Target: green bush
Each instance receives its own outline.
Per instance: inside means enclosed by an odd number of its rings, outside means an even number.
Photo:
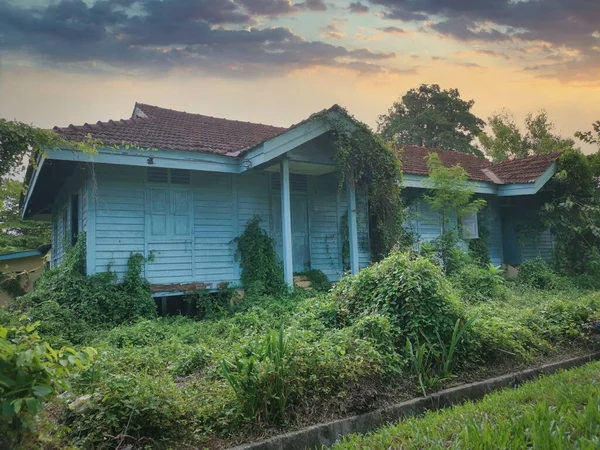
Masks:
[[[364,314],[378,313],[389,317],[398,337],[398,343],[401,347],[407,337],[411,339],[419,338],[423,335],[434,341],[438,333],[446,341],[452,334],[455,322],[462,315],[455,291],[442,273],[440,267],[423,257],[414,257],[406,253],[392,253],[389,257],[363,270],[356,275],[344,277],[332,290],[330,295],[338,304],[340,318],[342,323],[351,324]]]
[[[523,262],[519,268],[517,279],[517,282],[535,288],[549,290],[560,288],[567,281],[561,278],[555,273],[551,269],[544,260],[539,257],[535,259]]]
[[[0,327],[0,401],[1,407],[0,434],[6,438],[5,444],[19,444],[25,430],[33,431],[33,419],[41,408],[42,404],[50,399],[58,393],[69,389],[69,376],[71,372],[85,367],[96,355],[95,349],[87,348],[80,350],[64,347],[59,350],[55,350],[42,340],[36,331],[38,323],[10,328]]]
[[[194,404],[187,399],[184,391],[175,386],[171,378],[167,376],[132,373],[128,375],[108,375],[93,392],[74,401],[64,411],[63,419],[70,430],[70,434],[73,444],[81,448],[112,449],[130,445],[137,447],[143,447],[157,441],[172,439],[183,433],[194,417]]]
[[[233,240],[237,245],[237,249],[235,255],[237,260],[239,260],[242,271],[241,276],[241,280],[243,284],[247,289],[252,285],[257,293],[274,295],[283,293],[284,289],[283,269],[275,251],[273,238],[264,230],[260,226],[261,216],[254,216],[247,224],[243,233]],[[262,291],[258,290],[257,285],[261,286]]]
[[[506,300],[509,294],[508,288],[504,285],[505,281],[502,275],[502,270],[495,268],[491,263],[484,269],[473,264],[469,264],[464,266],[450,277],[450,279],[455,287],[460,293],[461,298],[467,301],[471,302],[492,301],[490,300],[501,301]]]
[[[311,269],[311,270],[294,274],[300,276],[305,276],[311,283],[311,288],[318,292],[327,292],[331,289],[332,285],[326,275],[321,270],[315,269]]]
[[[128,269],[121,283],[117,284],[116,274],[110,271],[92,276],[84,276],[85,239],[80,237],[77,244],[68,250],[61,265],[43,272],[35,284],[33,291],[16,302],[17,308],[33,316],[41,316],[52,322],[49,315],[51,311],[57,312],[56,324],[73,315],[79,319],[73,323],[80,326],[82,319],[89,326],[100,326],[115,325],[134,321],[140,318],[152,318],[156,316],[156,307],[151,294],[150,284],[140,276],[145,259],[141,254],[132,255],[128,261]],[[55,309],[49,302],[57,303],[61,308]],[[70,309],[72,313],[58,311],[64,308]],[[60,331],[59,327],[54,327],[54,331]],[[68,326],[63,330],[68,334]]]

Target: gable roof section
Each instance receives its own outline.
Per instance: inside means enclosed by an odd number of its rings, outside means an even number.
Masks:
[[[132,117],[126,120],[101,122],[79,126],[70,125],[65,128],[54,127],[54,131],[69,140],[80,141],[87,139],[88,134],[108,145],[131,144],[139,147],[197,152],[205,152],[223,155],[233,152],[242,152],[278,135],[288,130],[287,128],[218,118],[203,115],[177,111],[144,104],[136,103]]]
[[[438,154],[443,165],[449,167],[459,164],[465,169],[470,180],[479,181],[502,185],[507,184],[513,184],[534,183],[558,158],[561,152],[556,152],[544,155],[540,155],[519,159],[509,160],[498,163],[493,163],[489,160],[481,159],[471,155],[457,152],[413,146],[401,146],[402,172],[407,173],[426,176],[429,174],[427,167],[427,157],[429,153],[434,152]]]
[[[554,152],[549,154],[533,156],[525,158],[509,160],[493,164],[491,168],[492,172],[507,184],[532,183],[536,181],[560,156],[561,152]]]

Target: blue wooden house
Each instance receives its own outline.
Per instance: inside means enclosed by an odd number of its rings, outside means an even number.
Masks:
[[[155,256],[144,268],[144,276],[152,283],[155,296],[175,295],[202,287],[214,288],[221,282],[240,282],[240,268],[234,257],[235,244],[231,241],[242,233],[247,222],[255,215],[262,217],[262,226],[273,236],[283,264],[286,282],[291,284],[294,272],[320,268],[333,282],[344,274],[341,229],[347,226],[350,246],[349,266],[353,274],[370,263],[367,192],[351,186],[340,189],[335,168],[332,142],[325,114],[347,116],[336,106],[288,128],[222,119],[176,111],[137,103],[130,119],[54,129],[69,140],[99,139],[103,145],[94,156],[69,149],[49,150],[28,174],[29,189],[24,201],[23,218],[52,221],[51,266],[60,264],[67,246],[75,242],[80,232],[85,232],[87,274],[111,270],[122,276],[132,253]],[[518,227],[536,222],[534,214],[542,200],[539,191],[555,172],[557,153],[497,164],[456,152],[438,151],[444,165],[461,164],[467,171],[475,191],[489,202],[482,216],[489,233],[490,252],[494,264],[518,264],[525,258],[550,255],[552,240],[547,231],[519,238]],[[406,147],[402,156],[404,195],[415,197],[427,187],[426,156],[431,150],[419,147]],[[439,236],[440,223],[424,203],[417,200],[411,204],[416,213],[406,225],[423,241]],[[464,220],[469,239],[478,238],[477,216]]]

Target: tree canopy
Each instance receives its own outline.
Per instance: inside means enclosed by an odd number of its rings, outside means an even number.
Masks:
[[[491,157],[495,162],[559,151],[574,149],[575,141],[569,138],[564,138],[553,133],[554,125],[549,119],[546,111],[542,110],[535,114],[529,113],[525,119],[525,131],[523,132],[516,123],[512,114],[505,109],[488,117],[488,124],[491,129],[491,134],[483,133],[479,134],[479,140],[487,156]]]
[[[27,157],[31,155],[36,156],[49,149],[57,147],[65,143],[64,139],[57,134],[49,130],[45,130],[17,121],[10,121],[0,118],[0,182],[8,176],[12,175],[25,164]]]
[[[394,103],[387,113],[380,116],[378,122],[378,131],[386,141],[409,145],[415,145],[456,151],[483,157],[483,153],[471,142],[484,130],[485,122],[470,112],[474,104],[473,100],[466,101],[461,98],[458,89],[442,90],[438,84],[429,85],[423,84],[418,88],[409,90],[400,100]]]
[[[36,249],[42,245],[50,243],[50,227],[47,222],[29,221],[22,220],[20,212],[19,201],[23,186],[21,182],[13,180],[4,180],[0,185],[0,253],[6,253],[19,251]]]

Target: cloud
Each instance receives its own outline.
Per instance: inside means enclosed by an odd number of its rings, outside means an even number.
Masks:
[[[364,14],[369,12],[369,7],[360,2],[351,2],[348,7],[349,12],[357,14]]]
[[[327,10],[327,6],[325,4],[323,0],[305,0],[305,1],[301,3],[297,3],[296,6],[297,7],[301,9],[305,9],[311,11],[325,11]]]
[[[378,28],[378,30],[383,32],[387,34],[406,34],[407,32],[403,29],[397,27],[391,26],[387,26],[389,27]]]
[[[600,6],[597,0],[495,0],[491,1],[459,0],[370,0],[370,3],[383,8],[383,18],[407,21],[431,21],[429,28],[447,38],[464,41],[501,42],[512,40],[526,46],[538,47],[540,42],[550,45],[554,52],[564,48],[577,52],[577,57],[551,66],[542,63],[539,69],[541,74],[567,80],[593,79],[600,70],[600,62],[596,48],[600,45],[598,35],[600,28]]]
[[[343,68],[357,72],[392,71],[381,64],[396,57],[396,53],[378,52],[365,48],[352,49],[320,41],[309,41],[285,27],[256,27],[255,15],[282,14],[287,10],[282,2],[246,0],[99,0],[89,4],[81,0],[62,0],[46,6],[28,7],[13,5],[0,0],[0,56],[10,56],[11,62],[21,57],[44,66],[75,67],[131,74],[163,73],[174,69],[194,71],[215,75],[245,78],[271,76],[313,67]],[[319,10],[325,6],[322,1],[306,0],[300,7]]]
[[[429,24],[429,27],[444,36],[458,40],[471,41],[493,41],[493,42],[510,40],[513,38],[508,34],[503,33],[495,29],[487,29],[479,28],[475,22],[462,18],[454,18],[441,22]]]

